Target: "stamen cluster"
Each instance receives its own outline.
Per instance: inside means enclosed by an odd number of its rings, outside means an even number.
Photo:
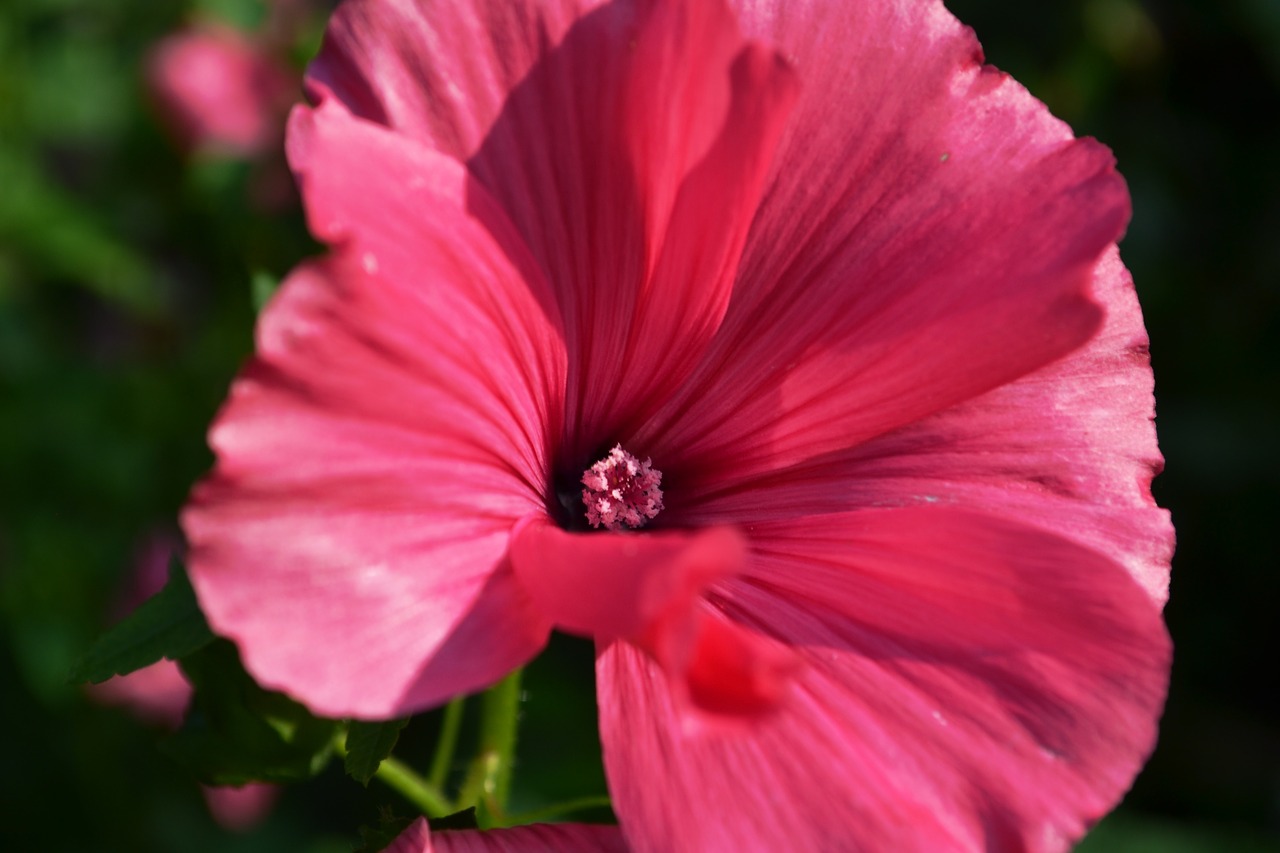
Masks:
[[[584,487],[582,497],[589,523],[596,528],[603,527],[610,531],[641,528],[663,509],[663,494],[660,486],[662,473],[653,468],[648,458],[642,462],[622,449],[620,445],[616,445],[606,457],[595,464],[584,473],[581,481]]]

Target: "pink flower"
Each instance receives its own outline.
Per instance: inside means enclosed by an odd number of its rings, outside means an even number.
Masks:
[[[170,35],[155,46],[147,62],[146,74],[149,88],[165,123],[185,148],[208,150],[244,157],[258,156],[279,143],[284,116],[298,88],[295,75],[246,35],[229,27],[207,24]]]
[[[1153,746],[1171,649],[1158,612],[1165,597],[1173,531],[1148,491],[1158,467],[1145,334],[1131,283],[1115,248],[1130,201],[1106,148],[1072,134],[1010,78],[984,66],[974,36],[931,0],[702,0],[351,2],[338,10],[307,83],[316,107],[294,111],[287,146],[313,230],[333,251],[296,269],[261,318],[256,349],[210,434],[219,461],[184,513],[194,585],[212,626],[235,641],[254,676],[330,716],[396,717],[485,686],[538,653],[552,627],[597,640],[601,735],[611,792],[628,843],[640,850],[1061,850],[1118,801]]]
[[[164,660],[124,676],[117,676],[99,684],[87,685],[86,690],[94,700],[103,704],[125,708],[135,717],[145,723],[169,729],[179,729],[189,706],[192,690],[175,661]]]
[[[220,827],[231,832],[248,832],[259,826],[269,815],[275,805],[281,790],[277,785],[263,782],[249,782],[239,786],[223,785],[202,785],[201,790],[208,810]]]
[[[192,690],[175,661],[162,660],[154,665],[86,687],[88,696],[101,703],[125,708],[142,722],[170,729],[180,728],[191,698]],[[164,587],[168,576],[170,563],[179,546],[175,536],[168,531],[155,531],[144,538],[138,545],[132,561],[132,568],[112,612],[113,619],[122,618]]]
[[[183,724],[194,691],[177,664],[169,660],[162,660],[150,666],[85,687],[90,698],[105,705],[123,707],[142,722],[175,731]],[[251,783],[241,786],[200,786],[211,816],[224,829],[237,832],[250,830],[262,822],[272,809],[279,793],[278,786],[265,783]],[[168,532],[155,532],[146,537],[138,548],[133,569],[116,611],[121,616],[135,608],[166,585],[171,560],[180,548],[175,536]]]
[[[627,848],[617,827],[581,825],[535,825],[485,831],[467,830],[455,830],[432,833],[425,819],[418,819],[386,848],[386,853],[564,853],[568,851],[594,851],[598,853],[625,853]]]

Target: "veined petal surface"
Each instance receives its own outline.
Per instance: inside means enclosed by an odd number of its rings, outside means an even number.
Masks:
[[[1171,649],[1156,606],[1120,565],[1069,540],[993,517],[946,509],[917,507],[860,512],[753,526],[753,557],[743,577],[720,585],[716,603],[728,617],[790,645],[804,661],[789,703],[743,732],[691,731],[681,728],[665,679],[642,653],[622,642],[610,645],[598,659],[602,735],[611,790],[628,839],[636,850],[851,849],[910,851],[1063,850],[1114,804],[1153,745]]]
[[[563,342],[544,286],[500,210],[456,162],[362,120],[333,103],[294,112],[289,147],[314,233],[334,247],[331,256],[295,269],[260,318],[255,356],[236,381],[209,437],[218,461],[184,513],[192,580],[212,628],[237,642],[250,672],[264,685],[286,691],[319,713],[333,716],[388,717],[414,711],[493,682],[537,652],[550,629],[512,578],[505,557],[510,530],[518,519],[544,506],[549,434],[554,433],[564,370]]]
[[[744,2],[740,12],[745,32],[777,46],[795,67],[802,88],[744,250],[731,302],[717,335],[694,375],[634,439],[665,470],[691,466],[707,478],[730,481],[847,448],[992,389],[1052,362],[1084,344],[1099,328],[1103,312],[1088,293],[1093,265],[1121,234],[1129,216],[1129,199],[1109,152],[1095,141],[1073,139],[1070,130],[1009,77],[983,65],[974,36],[935,2]]]
[[[493,0],[394,0],[345,3],[335,17],[324,48],[309,72],[314,95],[338,97],[355,113],[387,125],[462,160],[508,212],[547,276],[564,316],[569,363],[565,426],[569,469],[589,464],[601,444],[627,436],[687,377],[718,326],[729,301],[744,241],[799,86],[783,57],[743,37],[725,0],[641,0],[600,4]]]
[[[1168,511],[1156,506],[1150,491],[1151,478],[1164,466],[1156,441],[1148,341],[1130,275],[1113,247],[1095,267],[1092,294],[1108,310],[1102,331],[1083,348],[1021,379],[858,446],[745,481],[727,484],[709,481],[675,496],[683,522],[694,525],[747,524],[757,521],[846,511],[861,507],[933,504],[978,510],[1041,526],[1120,560],[1159,603],[1166,599],[1174,537]]]

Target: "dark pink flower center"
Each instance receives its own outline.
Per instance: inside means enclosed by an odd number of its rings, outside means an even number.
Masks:
[[[615,445],[608,455],[585,471],[581,480],[583,486],[582,497],[588,522],[595,528],[603,527],[611,531],[641,528],[663,509],[663,494],[660,486],[662,473],[653,468],[648,458],[642,462],[622,449],[620,445]]]

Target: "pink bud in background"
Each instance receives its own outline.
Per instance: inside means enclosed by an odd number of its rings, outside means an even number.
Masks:
[[[172,730],[180,727],[190,701],[192,689],[174,661],[163,660],[151,666],[87,687],[90,697],[103,704],[123,707],[143,722]],[[177,537],[166,531],[152,531],[136,548],[133,559],[133,567],[111,611],[112,622],[118,621],[162,589],[166,584],[169,562],[181,546]]]
[[[157,663],[124,676],[118,676],[100,684],[92,684],[87,687],[90,697],[102,704],[123,707],[144,723],[171,729],[180,727],[190,701],[192,690],[176,663],[165,659]]]
[[[256,827],[268,816],[280,793],[280,788],[272,783],[252,782],[241,786],[202,786],[203,795],[210,814],[222,828],[232,832],[246,832]]]
[[[245,157],[254,157],[277,145],[282,137],[284,114],[299,88],[294,75],[246,35],[228,27],[204,24],[176,33],[160,41],[149,56],[146,67],[146,82],[165,125],[184,149],[211,151]]]

